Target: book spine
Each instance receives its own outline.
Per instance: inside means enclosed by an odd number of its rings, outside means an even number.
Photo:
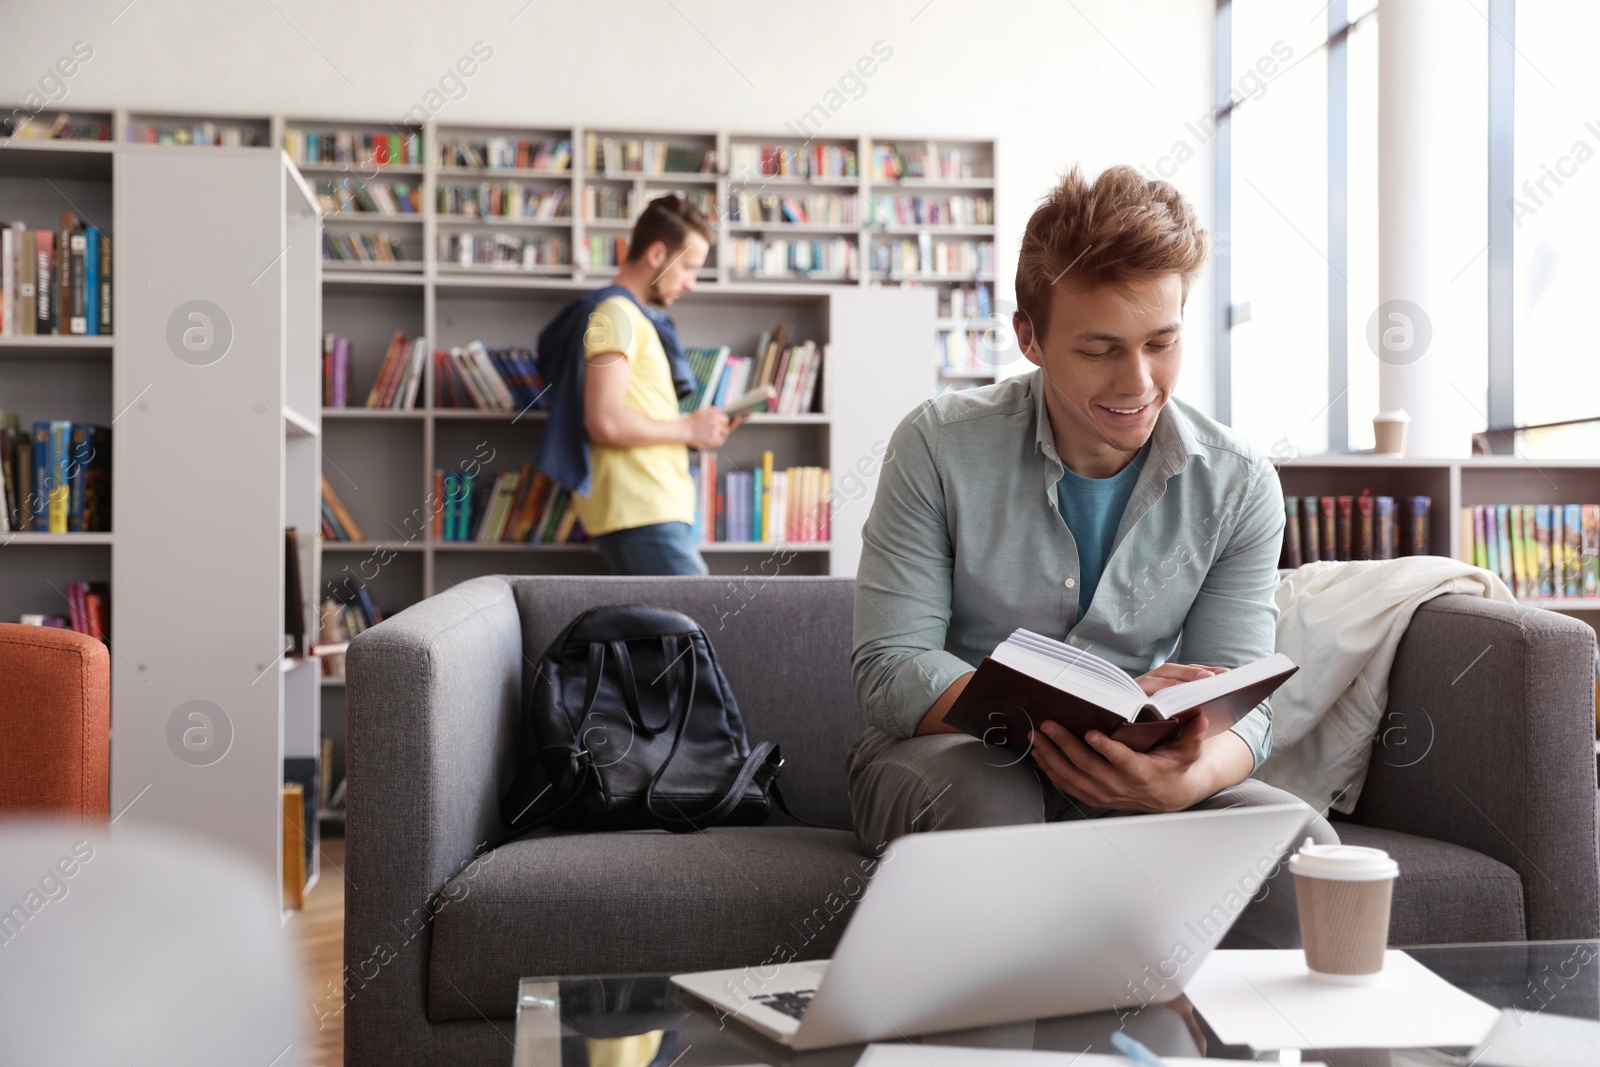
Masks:
[[[33,429],[34,490],[30,502],[30,509],[32,517],[31,528],[36,531],[45,532],[49,530],[49,517],[48,504],[51,484],[50,471],[50,424],[46,422],[35,422]]]
[[[34,467],[32,434],[26,430],[19,429],[16,440],[15,469],[17,473],[18,515],[17,530],[30,531],[34,529]]]
[[[1549,504],[1534,505],[1534,530],[1537,565],[1537,584],[1535,595],[1547,598],[1553,595],[1551,519]]]
[[[1341,561],[1348,561],[1354,559],[1354,498],[1350,496],[1337,496],[1336,500],[1337,510],[1337,529],[1338,549],[1336,558]]]
[[[1281,552],[1280,567],[1294,569],[1302,566],[1303,558],[1299,517],[1299,497],[1290,495],[1284,496],[1286,520],[1284,542]]]
[[[1396,500],[1388,496],[1377,496],[1375,500],[1374,510],[1377,535],[1375,557],[1384,560],[1395,559],[1398,554],[1399,524],[1397,514]]]
[[[1525,583],[1525,596],[1534,597],[1539,595],[1539,561],[1536,514],[1536,508],[1532,505],[1524,505],[1520,508],[1523,543]]]
[[[85,472],[92,446],[87,436],[85,423],[72,423],[70,427],[70,453],[68,467],[68,478],[69,498],[67,525],[68,532],[84,532],[84,500]]]
[[[1374,558],[1376,528],[1375,527],[1374,499],[1370,494],[1364,493],[1356,499],[1357,517],[1354,556],[1355,560],[1370,560]]]
[[[1552,597],[1565,597],[1565,552],[1564,505],[1552,505],[1549,510],[1550,565]]]
[[[84,232],[85,244],[84,261],[85,331],[86,335],[98,335],[100,331],[99,303],[100,233],[97,227],[87,227]]]
[[[34,231],[33,238],[35,249],[35,295],[36,323],[34,332],[39,335],[47,335],[54,332],[56,319],[55,308],[56,302],[53,282],[55,266],[54,232],[49,230]]]
[[[1563,542],[1564,580],[1565,595],[1569,597],[1578,597],[1582,591],[1582,508],[1575,504],[1564,505],[1564,538]]]
[[[70,332],[75,335],[84,335],[87,331],[87,295],[85,275],[86,253],[86,239],[83,230],[73,229],[70,233],[70,252],[71,290],[72,298],[70,324]]]
[[[1582,572],[1581,586],[1583,596],[1592,598],[1600,595],[1600,505],[1583,505],[1581,509],[1582,530],[1581,534]]]
[[[11,336],[16,335],[17,303],[16,280],[16,240],[19,235],[13,227],[0,228],[0,335]]]
[[[99,295],[97,312],[99,321],[98,330],[99,335],[108,336],[113,333],[112,300],[112,246],[110,241],[103,233],[98,235],[98,277]]]
[[[1430,553],[1431,531],[1431,498],[1426,496],[1411,496],[1406,498],[1406,535],[1403,553],[1407,555],[1426,555]]]
[[[67,533],[70,505],[71,423],[57,420],[50,423],[50,469],[51,477],[48,510],[49,533]]]
[[[1302,558],[1305,563],[1319,562],[1323,557],[1320,540],[1320,528],[1318,522],[1318,505],[1317,498],[1308,496],[1299,498],[1299,512],[1293,520],[1302,524],[1302,536],[1301,540]]]

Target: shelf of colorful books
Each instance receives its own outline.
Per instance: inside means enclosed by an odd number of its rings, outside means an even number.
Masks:
[[[271,118],[266,116],[247,116],[186,115],[136,112],[128,115],[122,138],[126,143],[136,143],[220,147],[265,147],[271,141]]]
[[[843,189],[859,188],[864,182],[858,177],[824,177],[814,178],[783,176],[740,175],[728,177],[730,186],[737,189],[758,189],[765,186],[784,187],[829,187]]]
[[[524,179],[540,181],[570,181],[574,175],[569,171],[557,171],[544,169],[446,166],[435,167],[435,174],[443,180],[454,177],[469,178],[495,178]]]
[[[562,230],[570,230],[574,221],[569,215],[545,219],[528,217],[489,215],[454,215],[440,214],[436,216],[439,226],[468,226],[495,229],[506,227],[536,228]]]
[[[766,222],[731,222],[726,224],[727,230],[732,233],[777,233],[782,234],[799,233],[858,235],[864,228],[857,224],[841,224],[837,225],[804,223]]]
[[[54,545],[65,546],[108,545],[112,544],[113,534],[108,532],[55,533],[20,531],[0,533],[0,545]]]

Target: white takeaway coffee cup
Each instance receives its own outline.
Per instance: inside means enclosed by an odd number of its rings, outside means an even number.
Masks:
[[[1314,979],[1335,984],[1368,984],[1377,980],[1382,970],[1388,938],[1393,885],[1400,872],[1397,862],[1381,849],[1349,845],[1316,845],[1309,837],[1289,860],[1289,868],[1294,877],[1301,933],[1308,969]]]

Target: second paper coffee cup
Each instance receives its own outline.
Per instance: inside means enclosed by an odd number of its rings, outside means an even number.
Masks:
[[[1314,979],[1339,984],[1365,984],[1376,981],[1381,972],[1388,939],[1393,884],[1399,873],[1398,865],[1384,850],[1350,845],[1315,845],[1309,837],[1288,863],[1294,877],[1301,932],[1308,969]]]

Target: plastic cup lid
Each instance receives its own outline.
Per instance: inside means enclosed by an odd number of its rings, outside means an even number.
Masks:
[[[1368,881],[1397,878],[1399,871],[1398,863],[1382,849],[1350,845],[1317,845],[1308,837],[1299,849],[1290,857],[1289,865],[1292,872],[1299,875],[1333,880]]]

